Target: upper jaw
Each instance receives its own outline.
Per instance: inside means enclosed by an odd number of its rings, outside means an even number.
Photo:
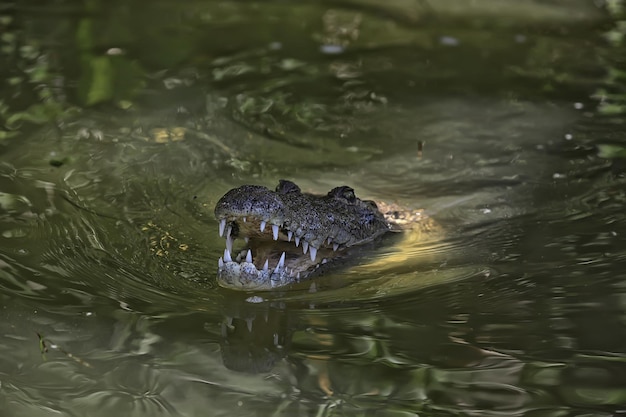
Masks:
[[[233,247],[233,243],[236,238],[244,238],[247,244],[249,240],[253,240],[257,242],[265,241],[271,243],[272,241],[293,243],[294,248],[300,248],[303,254],[309,254],[312,264],[318,260],[318,254],[320,250],[324,251],[330,249],[337,251],[344,246],[333,242],[331,237],[327,238],[320,245],[320,239],[313,239],[312,242],[303,237],[298,235],[298,231],[294,232],[286,225],[273,223],[257,218],[248,216],[232,216],[219,219],[219,234],[225,238],[226,242],[226,249],[232,253]],[[307,236],[311,234],[303,234]]]

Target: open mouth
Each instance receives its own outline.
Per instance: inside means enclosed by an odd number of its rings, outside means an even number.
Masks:
[[[225,287],[254,289],[254,287],[272,288],[299,281],[303,277],[314,275],[317,269],[331,258],[336,257],[343,247],[328,237],[320,241],[319,237],[313,239],[311,232],[300,229],[293,231],[286,225],[264,220],[254,215],[246,216],[231,216],[219,219],[219,234],[225,238],[226,246],[223,257],[218,259],[218,282]],[[245,247],[235,249],[236,239],[245,240]]]

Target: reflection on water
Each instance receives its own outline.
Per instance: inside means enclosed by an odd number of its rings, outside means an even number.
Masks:
[[[535,86],[535,75],[516,69],[517,78],[489,78],[494,65],[517,57],[484,54],[463,73],[448,61],[475,55],[473,32],[455,35],[459,43],[430,44],[425,33],[387,21],[391,39],[412,35],[409,47],[378,35],[379,43],[359,43],[381,28],[374,15],[329,13],[310,5],[293,8],[308,19],[320,13],[320,42],[339,42],[349,53],[334,58],[318,55],[318,46],[300,26],[285,43],[262,49],[234,28],[248,23],[249,4],[194,5],[205,13],[191,36],[232,30],[235,55],[213,45],[214,60],[207,64],[206,51],[178,51],[195,56],[195,67],[149,90],[154,96],[126,112],[91,109],[56,129],[38,128],[6,143],[0,168],[0,362],[0,409],[11,416],[292,415],[612,415],[625,412],[626,254],[623,172],[589,145],[604,126],[587,121],[595,115],[569,103],[588,96],[587,86],[574,83],[558,94]],[[360,196],[393,202],[411,209],[424,208],[438,226],[428,234],[403,233],[351,266],[289,290],[243,295],[215,285],[216,263],[224,247],[211,209],[227,189],[249,182],[271,186],[280,178],[294,179],[305,191],[323,192],[342,183],[352,185]],[[528,35],[518,53],[534,56],[530,43],[571,50],[578,45],[581,59],[591,53],[584,42]],[[475,33],[490,38],[499,54],[519,38],[503,28]],[[423,80],[449,80],[445,87],[417,89]],[[407,53],[418,45],[431,63]],[[286,12],[267,5],[271,18]],[[352,32],[336,31],[344,20]],[[418,141],[425,142],[423,155],[418,154]],[[507,92],[503,99],[490,83]],[[215,85],[202,81],[211,72]],[[232,19],[211,21],[211,14]],[[142,64],[155,62],[140,54]]]

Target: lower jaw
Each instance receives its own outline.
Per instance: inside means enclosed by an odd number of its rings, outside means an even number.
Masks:
[[[263,273],[263,271],[252,271],[253,275],[241,272],[246,266],[244,263],[233,265],[227,265],[225,269],[219,270],[217,279],[218,283],[221,287],[243,291],[265,291],[277,289],[301,282],[315,275],[314,271],[312,272],[298,273],[292,276],[284,271],[277,273]]]
[[[228,262],[220,261],[218,268],[218,284],[225,288],[247,291],[264,290],[272,290],[277,288],[299,283],[315,276],[320,272],[320,268],[324,263],[319,262],[311,265],[306,268],[297,268],[293,267],[288,263],[282,266],[263,268],[245,260],[239,261],[232,261]]]
[[[311,258],[311,253],[301,252],[303,248],[299,248],[295,252],[293,243],[283,241],[270,243],[249,239],[246,248],[236,249],[231,252],[226,250],[223,257],[218,262],[218,283],[222,287],[246,291],[269,290],[303,281],[317,275],[321,272],[321,266],[341,253],[329,248],[318,249],[315,253],[315,262]]]

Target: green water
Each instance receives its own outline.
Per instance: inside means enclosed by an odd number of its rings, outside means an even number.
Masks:
[[[624,117],[610,96],[619,77],[620,47],[610,41],[621,23],[593,2],[481,2],[443,1],[439,3],[295,2],[80,2],[61,1],[7,4],[2,10],[2,133],[0,178],[0,416],[564,416],[612,416],[626,413],[626,222],[623,151]],[[439,224],[441,235],[431,239],[400,239],[372,254],[359,265],[322,276],[309,285],[287,291],[242,293],[220,289],[215,283],[217,260],[225,247],[212,212],[215,202],[229,189],[246,183],[273,187],[281,177],[297,182],[304,190],[321,193],[346,183],[360,196],[423,209]]]

